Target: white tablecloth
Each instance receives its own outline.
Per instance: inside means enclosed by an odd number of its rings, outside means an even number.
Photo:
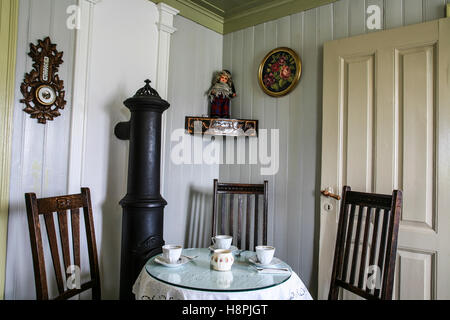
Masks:
[[[137,279],[133,287],[133,292],[137,300],[312,300],[311,296],[304,284],[295,272],[292,272],[291,276],[288,280],[281,284],[273,287],[262,289],[249,291],[235,292],[219,292],[203,291],[187,289],[167,284],[154,278],[148,274],[144,267]]]

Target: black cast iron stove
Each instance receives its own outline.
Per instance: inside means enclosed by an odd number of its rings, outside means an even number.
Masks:
[[[123,209],[120,284],[120,300],[133,300],[132,287],[140,272],[149,258],[161,252],[164,244],[163,235],[163,216],[164,208],[167,204],[160,193],[161,131],[162,113],[170,107],[168,102],[160,98],[159,94],[150,85],[151,80],[145,80],[146,85],[138,91],[135,95],[124,102],[125,106],[131,111],[131,118],[129,122],[118,123],[115,128],[115,136],[122,140],[129,140],[129,155],[127,195],[119,202]]]

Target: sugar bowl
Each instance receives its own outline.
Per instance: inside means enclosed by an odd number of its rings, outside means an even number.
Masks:
[[[213,255],[212,255],[210,263],[213,269],[217,271],[230,271],[232,266],[234,262],[234,258],[232,253],[230,250],[224,249],[215,249]]]

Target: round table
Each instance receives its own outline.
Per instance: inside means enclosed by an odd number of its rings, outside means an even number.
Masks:
[[[249,258],[255,257],[256,252],[245,251],[237,255],[231,271],[223,272],[213,270],[210,266],[211,250],[206,249],[184,249],[182,254],[188,256],[198,256],[196,259],[176,268],[169,268],[154,261],[157,256],[151,258],[143,268],[133,287],[133,292],[138,300],[273,300],[312,300],[311,295],[299,277],[286,263],[279,261],[280,263],[271,267],[288,268],[291,272],[283,273],[261,273],[249,262]]]

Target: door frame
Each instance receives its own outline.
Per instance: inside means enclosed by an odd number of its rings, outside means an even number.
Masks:
[[[19,0],[0,0],[0,39],[1,46],[0,49],[0,125],[0,152],[2,155],[0,158],[0,254],[0,300],[4,299],[6,268],[7,228],[8,224],[9,197],[11,154],[12,119],[14,104],[15,78],[17,40],[18,16]]]

